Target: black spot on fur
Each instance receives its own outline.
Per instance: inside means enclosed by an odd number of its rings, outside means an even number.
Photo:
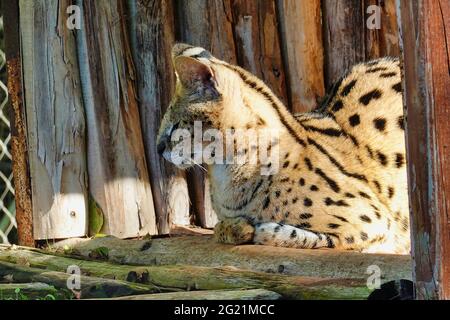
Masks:
[[[309,198],[305,198],[304,201],[304,206],[309,207],[313,205],[313,203],[311,199]]]
[[[406,218],[405,216],[402,220],[402,230],[406,232],[407,231],[409,230],[409,224],[407,216]]]
[[[317,191],[320,189],[315,185],[311,185],[310,188],[311,191]]]
[[[371,197],[367,194],[364,192],[360,191],[359,194],[360,196],[367,199],[371,199]]]
[[[288,180],[290,180],[289,177],[284,177],[286,178],[283,178],[279,181],[283,183],[290,181]]]
[[[333,215],[334,217],[343,222],[347,222],[349,221],[345,218],[341,216],[335,215]]]
[[[342,96],[347,96],[351,91],[355,85],[357,81],[358,80],[354,80],[350,81],[347,85],[345,85],[341,93]]]
[[[347,193],[349,192],[345,193],[345,197],[350,198],[355,198],[355,196],[351,193]]]
[[[383,166],[387,166],[388,162],[387,160],[387,156],[379,151],[377,151],[377,156],[379,161]]]
[[[276,193],[275,194],[276,198],[279,198],[281,194],[282,193],[278,190],[274,192]]]
[[[290,162],[288,161],[287,161],[283,164],[283,168],[287,168],[288,167]]]
[[[364,241],[368,240],[368,237],[367,233],[363,232],[360,232],[360,236],[362,241]]]
[[[284,202],[283,200],[283,206],[287,206],[288,202],[286,199]]]
[[[294,163],[293,169],[297,169],[299,164],[297,162],[295,165]]]
[[[366,70],[366,73],[375,73],[381,71],[385,71],[388,69],[385,67],[374,67],[376,68],[371,68]]]
[[[295,204],[298,200],[298,198],[296,197],[292,199],[292,203]]]
[[[391,200],[393,198],[395,191],[396,190],[392,187],[388,187],[388,196]]]
[[[386,119],[382,118],[377,118],[373,120],[374,125],[376,129],[382,132],[385,131],[386,127]]]
[[[372,221],[367,215],[360,215],[360,219],[364,222],[369,223],[373,222]]]
[[[304,223],[297,224],[296,227],[298,228],[305,229],[309,229],[311,228],[311,224],[307,222],[302,222]]]
[[[370,146],[366,145],[366,149],[368,153],[368,155],[372,160],[374,157],[374,155],[373,151]]]
[[[312,171],[313,169],[313,167],[311,161],[308,157],[304,157],[306,158],[304,160],[306,165],[308,169],[308,170]]]
[[[330,223],[328,224],[328,228],[333,229],[337,229],[341,226],[340,224]]]
[[[333,105],[334,106],[330,109],[334,112],[337,112],[343,108],[343,104],[341,100],[337,100]]]
[[[360,124],[360,116],[357,114],[355,114],[349,117],[349,122],[352,127],[354,127]]]
[[[330,206],[334,205],[335,206],[343,206],[347,207],[349,206],[344,200],[340,200],[336,201],[328,197],[324,199],[324,201],[325,205]]]
[[[305,185],[305,181],[304,178],[300,178],[299,182],[300,186],[304,186]]]
[[[396,83],[396,84],[392,86],[392,89],[398,93],[401,93],[402,91],[402,86],[401,82],[400,82]]]
[[[305,220],[310,219],[313,215],[309,213],[303,213],[299,215],[299,218]]]
[[[335,245],[333,241],[330,236],[330,235],[327,234],[326,237],[327,243],[327,247],[330,248],[334,248],[335,246]]]
[[[401,168],[405,163],[404,157],[403,154],[399,153],[396,153],[395,158],[395,163],[397,168]]]
[[[285,191],[288,193],[292,192],[292,188],[289,188]]]
[[[380,193],[382,192],[382,191],[380,183],[376,180],[373,181],[373,182],[379,194]]]
[[[276,233],[280,231],[281,227],[279,224],[278,227],[277,225],[274,229],[275,234]]]
[[[395,72],[388,72],[380,74],[381,79],[382,78],[387,78],[394,77],[398,74]]]
[[[327,183],[334,192],[338,193],[340,192],[340,188],[336,181],[327,176],[320,168],[316,168],[315,173],[317,174],[327,182]]]
[[[364,105],[367,106],[373,100],[375,100],[381,98],[382,94],[382,93],[379,89],[375,89],[365,94],[359,98],[359,102]]]
[[[296,230],[293,230],[290,235],[291,240],[292,238],[296,238],[297,237],[297,233]]]
[[[349,244],[353,244],[355,241],[353,236],[348,236],[350,237],[345,237],[345,241]]]

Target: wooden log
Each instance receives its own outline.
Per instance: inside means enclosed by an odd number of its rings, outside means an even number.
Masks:
[[[450,223],[448,217],[450,206],[450,181],[448,177],[450,170],[450,128],[447,123],[450,116],[450,54],[450,5],[448,1],[421,0],[416,2],[400,1],[402,42],[404,62],[404,101],[407,119],[406,126],[410,208],[411,208],[412,242],[416,293],[418,299],[450,299]]]
[[[188,43],[195,46],[201,46],[208,50],[218,58],[233,64],[237,64],[236,51],[233,34],[231,3],[226,0],[213,0],[209,1],[199,0],[192,0],[190,1],[175,1],[176,40]],[[213,228],[217,222],[217,216],[212,207],[210,195],[208,178],[200,168],[192,168],[188,174],[188,178],[189,190],[193,208],[198,222],[203,228]]]
[[[92,277],[114,278],[122,284],[121,279],[137,282],[150,283],[160,289],[176,288],[184,290],[214,290],[237,289],[264,289],[272,291],[290,299],[363,299],[367,298],[371,290],[367,287],[365,279],[331,279],[327,278],[291,276],[243,270],[232,267],[217,267],[213,268],[187,265],[145,266],[116,265],[110,263],[76,259],[58,256],[47,255],[37,251],[28,251],[22,247],[17,250],[4,250],[5,246],[0,246],[0,261],[9,261],[0,263],[0,275],[9,274],[16,268],[17,279],[22,282],[39,281],[51,284],[59,288],[68,275],[63,273],[69,266],[78,265],[83,273],[89,274],[92,281],[88,282],[81,278],[81,283],[86,285],[95,283],[100,286],[96,293],[96,297],[104,292],[100,278]],[[9,262],[24,264],[61,272],[47,272],[33,268],[22,268]],[[30,271],[32,276],[44,274],[44,276],[30,277]],[[120,291],[123,296],[125,289]]]
[[[283,45],[284,58],[289,86],[288,86],[291,108],[293,112],[304,112],[309,111],[317,106],[317,100],[325,95],[324,73],[324,58],[322,34],[321,0],[298,1],[282,0],[278,0],[279,15]]]
[[[43,300],[66,299],[70,299],[70,295],[66,293],[60,292],[52,286],[44,283],[38,282],[34,282],[32,283],[0,283],[0,300]]]
[[[253,289],[251,290],[213,290],[191,291],[179,292],[171,293],[149,294],[133,296],[128,296],[101,300],[279,300],[282,296],[274,292],[262,289]]]
[[[265,0],[251,1],[239,0],[232,2],[232,17],[237,59],[239,65],[254,74],[265,82],[287,107],[288,99],[286,87],[286,80],[283,62],[276,10],[275,0]]]
[[[11,123],[11,141],[12,169],[14,178],[16,218],[17,223],[18,243],[25,246],[34,246],[33,227],[33,218],[31,193],[31,184],[29,171],[26,121],[25,114],[25,107],[23,102],[22,69],[20,49],[19,12],[18,0],[3,2],[4,18],[5,49],[7,64],[7,71],[9,102],[11,105],[12,114],[10,115]]]
[[[101,232],[124,238],[157,234],[153,202],[146,161],[134,80],[135,76],[127,29],[125,25],[123,1],[90,1],[76,1],[83,13],[83,27],[77,33],[77,51],[79,56],[81,80],[88,132],[88,152],[87,157],[89,177],[89,188],[92,205],[90,215],[103,215],[104,223]]]
[[[381,269],[381,280],[387,281],[399,278],[411,279],[412,275],[411,266],[411,257],[407,255],[373,254],[363,254],[352,251],[325,250],[306,250],[253,245],[233,246],[216,243],[211,236],[183,236],[171,238],[147,240],[121,240],[110,237],[94,239],[76,243],[72,245],[66,243],[67,247],[74,253],[86,257],[99,248],[108,248],[108,260],[117,263],[140,265],[160,265],[183,264],[210,267],[222,266],[226,265],[249,270],[312,277],[337,278],[353,278],[366,279],[368,275],[367,270],[369,266],[376,265]]]
[[[33,231],[34,239],[50,239],[82,236],[87,234],[87,196],[85,134],[85,125],[74,34],[66,25],[66,9],[72,2],[68,0],[57,1],[32,1],[20,0],[20,25],[23,69],[24,101],[26,112],[29,162],[30,168],[33,217]]]
[[[159,288],[155,286],[124,281],[87,276],[81,275],[80,278],[80,290],[74,290],[79,292],[79,298],[103,298],[141,294],[150,293],[156,293],[161,292]],[[0,262],[0,276],[7,276],[12,277],[15,282],[41,282],[52,286],[60,290],[69,290],[67,284],[71,279],[72,275],[67,273],[63,269],[62,272],[50,271],[13,264],[5,262]]]
[[[135,66],[139,66],[136,70],[136,86],[139,99],[139,104],[143,137],[147,162],[150,172],[150,178],[159,234],[169,234],[172,223],[180,225],[190,225],[189,197],[185,173],[163,159],[158,154],[156,148],[156,139],[162,117],[168,106],[175,87],[175,75],[171,67],[171,49],[174,42],[174,28],[173,9],[171,1],[157,0],[148,1],[140,0],[138,1],[128,1],[129,17],[127,21],[130,26],[130,36]]]

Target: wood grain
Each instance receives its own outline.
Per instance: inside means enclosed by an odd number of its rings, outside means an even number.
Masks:
[[[154,206],[145,155],[136,90],[134,67],[124,16],[125,10],[123,1],[90,1],[78,1],[79,6],[83,9],[84,27],[78,32],[77,45],[80,63],[80,70],[87,124],[89,128],[88,133],[88,151],[87,158],[88,164],[90,196],[105,219],[102,232],[123,238],[157,234]]]
[[[448,1],[423,0],[415,2],[401,1],[402,35],[405,76],[404,85],[404,101],[407,117],[407,145],[409,189],[411,214],[414,273],[417,299],[450,299],[450,222],[449,218],[450,200],[450,182],[447,177],[450,170],[450,130],[448,126],[450,115],[450,57],[449,53],[450,5]]]
[[[87,235],[87,196],[85,134],[85,122],[78,73],[75,39],[73,33],[65,26],[64,11],[70,1],[31,1],[20,1],[20,22],[22,45],[22,54],[25,97],[24,101],[26,112],[32,198],[34,239],[48,239],[73,237]]]
[[[317,105],[318,99],[324,96],[325,92],[324,73],[324,56],[322,32],[321,4],[320,0],[299,1],[279,0],[278,2],[284,57],[289,86],[288,86],[291,108],[293,112],[305,112],[314,109]]]
[[[174,22],[172,2],[163,0],[156,0],[148,1],[141,0],[137,1],[129,1],[129,11],[127,22],[129,26],[136,73],[136,84],[138,96],[143,139],[150,178],[159,234],[166,234],[170,232],[171,224],[190,225],[190,212],[189,197],[185,173],[166,161],[158,155],[156,148],[156,139],[161,119],[170,103],[175,84],[175,75],[171,66],[171,49],[174,42]]]

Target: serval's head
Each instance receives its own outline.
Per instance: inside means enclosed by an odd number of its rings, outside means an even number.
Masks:
[[[176,88],[170,104],[163,118],[159,131],[157,142],[158,153],[163,155],[165,159],[176,164],[180,168],[184,169],[196,165],[194,147],[191,153],[191,159],[185,159],[182,163],[174,161],[173,155],[177,153],[176,147],[180,141],[189,138],[193,143],[194,126],[198,127],[201,122],[203,132],[209,129],[218,129],[218,130],[239,128],[241,124],[248,124],[248,120],[252,115],[246,106],[247,97],[243,92],[243,77],[252,77],[249,73],[235,66],[230,65],[214,57],[205,49],[184,44],[176,44],[172,51],[172,60],[176,75]]]

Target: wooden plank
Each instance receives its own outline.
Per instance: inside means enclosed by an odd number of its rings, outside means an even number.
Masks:
[[[25,113],[25,108],[23,102],[22,71],[20,49],[19,20],[19,7],[18,0],[8,1],[3,3],[4,16],[5,50],[7,62],[7,72],[9,99],[11,106],[12,113],[10,117],[11,121],[11,148],[15,195],[16,219],[18,227],[18,241],[20,245],[34,246],[33,229],[33,220],[31,192],[31,183],[29,173],[27,135]]]
[[[350,67],[357,63],[365,60],[365,44],[364,31],[365,27],[364,14],[364,3],[361,1],[345,0],[324,0],[322,3],[324,32],[325,64],[325,81],[326,88],[330,88]]]
[[[65,10],[71,1],[34,1],[20,0],[20,22],[25,100],[31,181],[34,239],[47,239],[83,236],[87,233],[87,189],[85,155],[85,123],[78,74],[75,40],[73,33],[66,27]]]
[[[192,0],[190,1],[175,1],[176,22],[176,40],[203,47],[209,51],[218,58],[233,64],[237,64],[235,45],[233,35],[232,14],[230,1],[224,0],[213,0],[209,1],[199,0]],[[217,216],[212,207],[209,191],[209,185],[208,178],[200,168],[193,168],[188,174],[189,191],[191,196],[194,211],[201,226],[207,228],[213,228],[217,220]]]
[[[96,214],[103,215],[104,223],[101,232],[124,238],[157,233],[154,208],[146,161],[134,80],[135,75],[124,16],[123,1],[90,1],[77,1],[83,12],[83,27],[77,34],[77,47],[79,56],[81,80],[88,129],[88,152],[87,157],[91,203],[95,203]]]
[[[409,188],[411,215],[414,271],[417,299],[450,299],[450,221],[449,217],[450,207],[450,181],[448,177],[450,170],[450,129],[447,122],[450,117],[450,59],[448,43],[450,43],[450,5],[449,1],[431,0],[422,0],[415,2],[400,0],[402,28],[402,41],[404,60],[404,100],[407,118],[407,139]]]
[[[365,38],[366,60],[387,56],[393,56],[395,57],[400,56],[399,39],[399,33],[396,0],[365,0],[364,14],[365,16]],[[378,6],[380,14],[379,16],[380,20],[380,28],[368,29],[366,24],[371,15],[373,17],[374,12],[370,11],[368,14],[367,9],[373,5]]]
[[[174,42],[174,23],[172,1],[156,0],[148,1],[140,0],[136,1],[128,1],[129,13],[130,11],[128,22],[130,26],[131,44],[135,64],[139,66],[136,70],[136,85],[138,94],[142,129],[147,162],[150,172],[150,177],[159,234],[169,234],[172,223],[180,225],[190,225],[190,212],[189,197],[185,173],[166,161],[158,155],[156,148],[156,139],[161,119],[170,102],[175,86],[175,73],[168,67],[172,65],[171,56],[171,49]]]
[[[238,64],[264,81],[283,102],[288,106],[288,100],[286,86],[286,81],[281,48],[281,42],[278,30],[278,25],[275,2],[274,0],[262,0],[252,1],[238,0],[232,2],[233,28],[236,48],[237,60]]]
[[[278,0],[279,13],[283,45],[284,57],[289,86],[288,86],[291,108],[293,112],[304,112],[313,109],[317,106],[317,100],[325,95],[324,73],[324,54],[322,36],[322,31],[321,0],[316,0],[302,1]]]

